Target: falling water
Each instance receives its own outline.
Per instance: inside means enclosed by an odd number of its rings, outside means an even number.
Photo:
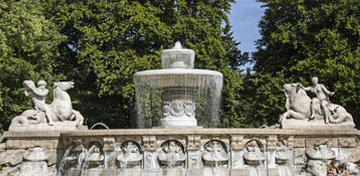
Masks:
[[[211,75],[211,72],[204,74],[200,70],[194,69],[187,74],[181,74],[177,75],[174,68],[174,74],[161,74],[157,75],[149,74],[148,77],[144,76],[141,78],[134,78],[135,83],[137,117],[137,126],[143,128],[148,128],[156,125],[162,115],[162,92],[166,89],[186,89],[191,88],[194,94],[196,108],[195,112],[198,123],[200,126],[209,127],[217,127],[219,124],[219,114],[221,97],[222,81],[222,76],[216,75]]]
[[[85,155],[84,160],[84,162],[82,166],[82,170],[87,169],[88,167],[88,160],[91,155],[92,153],[93,155],[94,150],[97,146],[95,144],[93,145],[88,149],[90,150],[84,150],[86,151],[84,157]]]
[[[158,126],[160,121],[167,125],[165,121],[175,117],[188,118],[178,114],[162,115],[163,105],[167,111],[184,109],[188,113],[193,114],[188,116],[190,121],[177,121],[180,123],[170,123],[175,126],[187,123],[183,126],[195,126],[199,125],[205,127],[217,127],[219,124],[219,116],[221,93],[223,82],[223,77],[221,73],[216,71],[199,69],[194,69],[194,63],[195,55],[193,50],[187,49],[183,49],[179,41],[174,48],[163,50],[161,54],[162,65],[162,69],[142,71],[135,73],[134,78],[136,96],[137,126],[141,128],[146,128]],[[195,111],[188,109],[195,104]],[[165,101],[167,104],[164,106]],[[177,108],[175,110],[171,108]]]
[[[59,166],[57,176],[65,175],[64,174],[64,168],[67,163],[65,162],[67,162],[66,159],[69,155],[70,157],[71,152],[74,148],[74,145],[69,145],[71,146],[67,148],[61,161]]]
[[[87,149],[83,147],[82,150],[83,151],[79,154],[78,161],[78,167],[76,168],[80,169],[81,172],[80,173],[81,176],[83,176],[83,173],[85,169],[87,154],[88,153]]]

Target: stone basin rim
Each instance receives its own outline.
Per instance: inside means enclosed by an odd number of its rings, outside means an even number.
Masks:
[[[195,75],[214,76],[223,77],[222,73],[218,72],[219,71],[200,69],[194,69],[176,68],[166,68],[168,69],[163,69],[149,70],[141,71],[134,74],[133,77],[136,78],[145,76],[154,76],[173,75]]]
[[[173,129],[125,129],[103,130],[80,131],[76,132],[65,132],[60,135],[63,136],[81,137],[90,136],[116,136],[120,135],[125,136],[152,136],[175,135],[179,135],[183,136],[192,135],[205,135],[220,136],[243,135],[250,135],[248,134],[259,136],[281,135],[288,136],[311,136],[315,137],[328,136],[335,136],[333,135],[342,136],[360,136],[360,132],[356,129],[338,130],[318,130],[308,129],[299,131],[299,130],[270,129],[230,129],[226,128],[222,129],[209,128],[201,129],[187,129],[181,128],[177,129],[175,128]]]
[[[319,130],[313,129],[263,129],[249,128],[245,129],[231,128],[183,128],[157,129],[149,129],[143,128],[141,129],[123,129],[97,130],[79,131],[71,132],[67,131],[61,132],[56,132],[46,133],[38,131],[30,132],[12,132],[8,131],[4,133],[3,138],[20,138],[29,137],[54,138],[58,138],[61,136],[112,136],[121,135],[132,136],[136,135],[147,136],[175,135],[215,135],[219,136],[234,135],[250,135],[248,134],[257,135],[285,135],[306,136],[310,135],[315,136],[326,136],[341,135],[339,136],[353,135],[360,136],[360,132],[356,129],[323,129]]]

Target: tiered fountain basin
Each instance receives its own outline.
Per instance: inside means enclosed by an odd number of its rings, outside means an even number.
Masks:
[[[161,55],[162,65],[162,69],[141,71],[133,75],[136,93],[137,115],[137,124],[139,128],[150,127],[198,127],[198,118],[202,122],[206,122],[207,124],[218,125],[221,92],[223,81],[223,77],[221,73],[216,71],[200,69],[194,69],[194,63],[195,55],[193,50],[182,48],[181,44],[177,42],[174,48],[163,50]],[[161,119],[159,123],[156,123],[157,119]]]
[[[133,76],[135,84],[138,88],[147,87],[150,89],[162,90],[162,99],[163,103],[162,108],[163,112],[161,116],[164,117],[160,120],[162,127],[197,127],[198,125],[195,115],[195,88],[201,88],[203,89],[210,88],[219,92],[212,92],[210,93],[220,95],[223,77],[221,73],[216,71],[197,69],[189,69],[175,68],[173,69],[163,69],[138,72]]]

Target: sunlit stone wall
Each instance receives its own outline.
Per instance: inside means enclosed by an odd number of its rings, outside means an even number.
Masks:
[[[47,135],[38,133],[5,133],[6,151],[1,154],[28,150],[35,147],[41,147],[51,151],[47,163],[63,175],[170,175],[252,175],[283,175],[300,174],[301,170],[308,172],[316,172],[312,168],[324,169],[332,159],[357,163],[360,159],[360,147],[358,139],[359,131],[355,130],[315,130],[311,129],[291,130],[269,129],[147,129],[111,130],[97,130]],[[16,163],[4,163],[5,169],[16,167]],[[18,159],[18,165],[24,162]]]

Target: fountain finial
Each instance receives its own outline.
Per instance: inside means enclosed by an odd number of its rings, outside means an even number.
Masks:
[[[162,51],[161,56],[162,64],[162,68],[166,69],[167,68],[176,68],[193,69],[194,67],[194,62],[195,54],[193,50],[189,49],[184,49],[179,41],[177,41],[174,46],[174,47],[170,49],[166,49]]]
[[[172,48],[175,49],[183,49],[182,45],[181,45],[180,41],[178,41],[174,44],[176,45]]]

